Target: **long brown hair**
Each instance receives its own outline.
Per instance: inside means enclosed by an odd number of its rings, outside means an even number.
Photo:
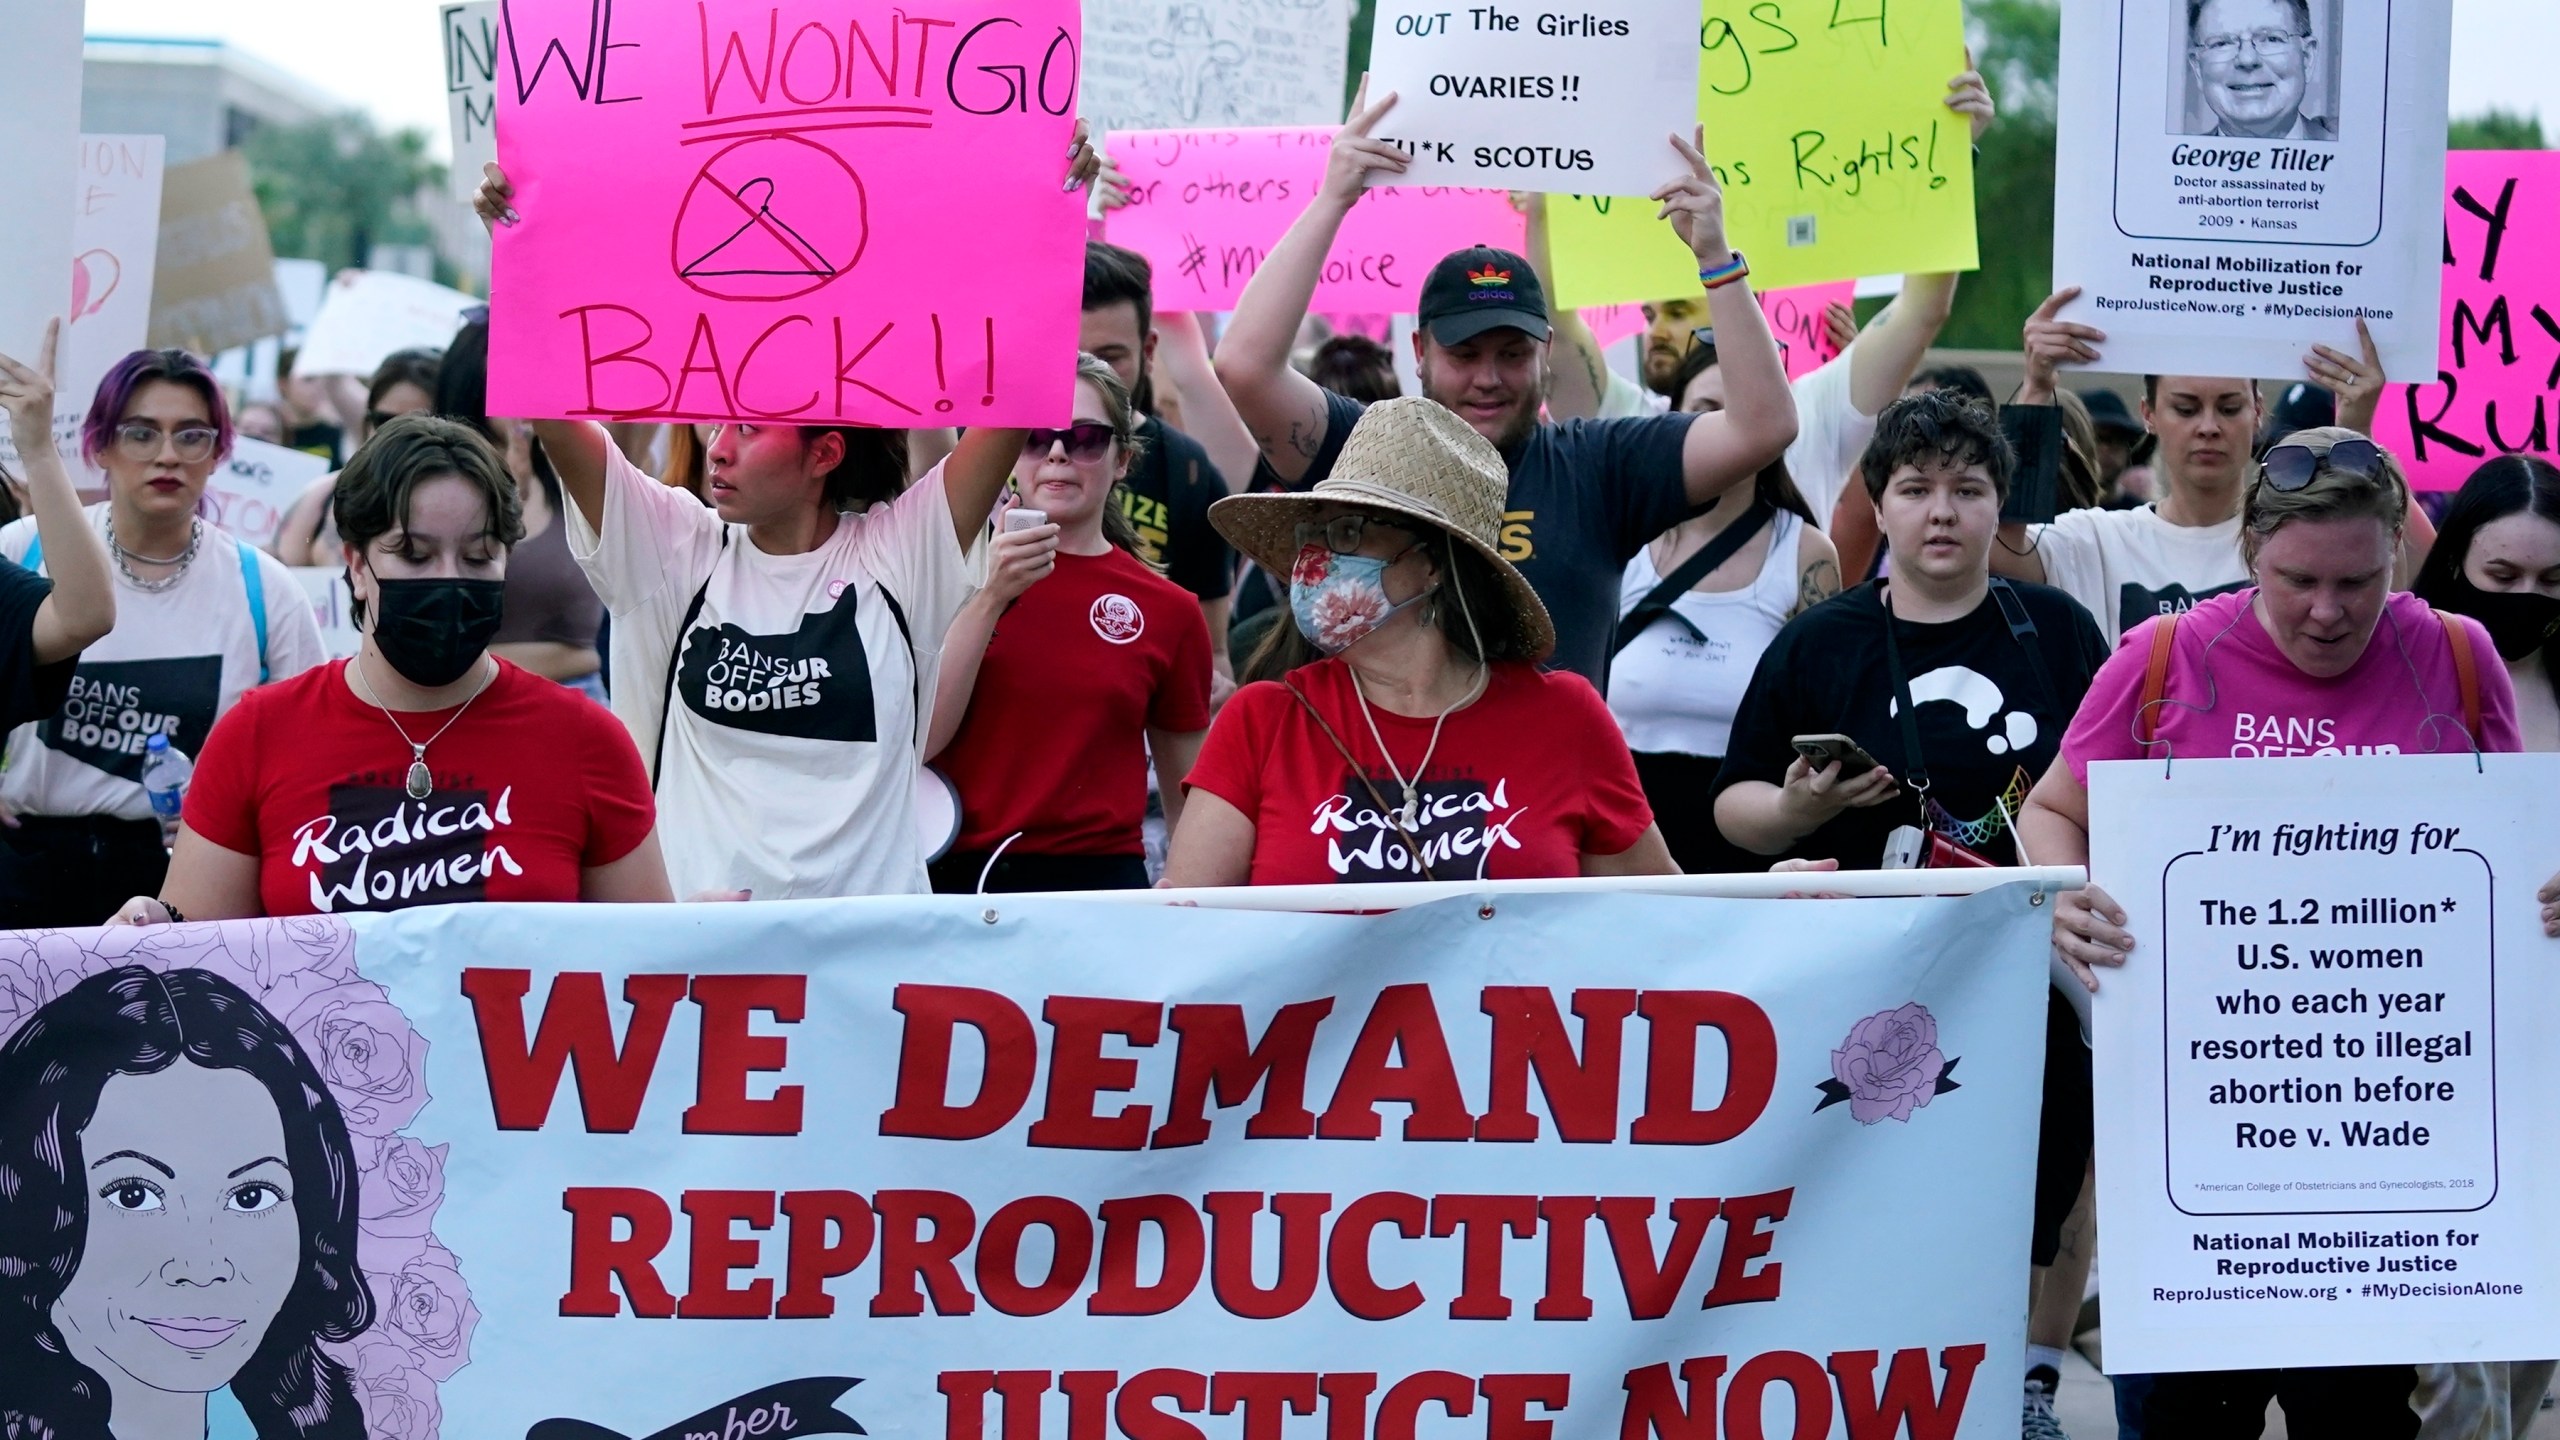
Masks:
[[[1101,399],[1105,417],[1113,433],[1114,443],[1127,465],[1133,467],[1144,454],[1145,442],[1138,432],[1136,414],[1130,390],[1108,364],[1092,354],[1079,352],[1076,373],[1078,382],[1092,384]],[[1116,476],[1104,500],[1100,527],[1107,542],[1145,564],[1135,524],[1128,516],[1126,482]]]

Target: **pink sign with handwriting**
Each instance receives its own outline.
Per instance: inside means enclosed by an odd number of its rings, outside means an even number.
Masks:
[[[2387,386],[2375,416],[2375,438],[2401,460],[2415,489],[2454,490],[2485,460],[2513,452],[2560,462],[2560,255],[2560,151],[2455,151],[2447,154],[2445,222],[2437,384]]]
[[[675,0],[505,0],[500,41],[498,145],[522,221],[497,229],[492,278],[491,410],[505,415],[623,420],[761,420],[889,426],[1058,423],[1070,407],[1080,296],[1083,196],[1063,191],[1077,91],[1080,14],[1075,0],[796,0],[746,6]]]
[[[1146,255],[1154,267],[1155,304],[1162,310],[1230,311],[1261,262],[1318,191],[1335,131],[1328,128],[1245,128],[1241,129],[1117,132],[1109,137],[1109,154],[1130,181],[1130,203],[1105,218],[1107,239]],[[1371,188],[1353,209],[1326,259],[1312,308],[1319,312],[1417,313],[1422,285],[1432,265],[1448,253],[1481,244],[1520,251],[1526,223],[1501,191],[1430,187]]]

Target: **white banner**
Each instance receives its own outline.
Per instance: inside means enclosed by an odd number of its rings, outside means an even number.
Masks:
[[[0,1275],[12,1311],[95,1332],[131,1313],[108,1357],[152,1376],[160,1406],[313,1403],[306,1354],[344,1365],[371,1438],[917,1435],[1658,1435],[2010,1436],[2015,1426],[2044,1007],[2047,894],[2020,880],[1959,899],[1732,901],[1624,893],[1474,893],[1368,918],[1014,897],[638,907],[469,905],[382,915],[0,937],[0,1147],[15,1170],[0,1229],[48,1262]],[[307,832],[326,885],[376,888],[507,835],[507,796],[371,809]],[[290,1197],[270,1227],[185,1232],[269,1302],[228,1310],[182,1286],[202,1259],[130,1211],[265,1210]],[[80,1415],[75,1366],[12,1371],[31,1350],[0,1359],[41,1418]],[[118,1259],[45,1252],[64,1236]]]
[[[2355,318],[2365,316],[2391,380],[2434,381],[2451,5],[2415,3],[2353,8],[2339,0],[2078,0],[2064,10],[2057,138],[2054,283],[2085,291],[2062,315],[2106,331],[2102,368],[2121,373],[2179,373],[2296,379],[2314,342],[2357,353]]]
[[[485,166],[496,161],[495,124],[495,79],[499,21],[497,0],[472,0],[468,3],[443,5],[439,14],[449,112],[450,142],[449,192],[455,200],[469,204],[482,181]]]
[[[2560,944],[2541,935],[2535,890],[2560,869],[2560,835],[2547,820],[2548,798],[2560,792],[2560,755],[2106,761],[2090,768],[2091,876],[2126,909],[2137,945],[2123,970],[2104,972],[2095,1008],[2099,1200],[2107,1364],[2112,1373],[2538,1358],[2560,1352],[2560,1254],[2550,1243],[2560,1160],[2560,1050],[2551,1037],[2560,1004]]]
[[[1448,8],[1416,0],[1380,0],[1376,11],[1368,93],[1373,101],[1393,92],[1399,99],[1375,133],[1414,156],[1408,170],[1381,183],[1640,196],[1689,173],[1668,137],[1692,135],[1697,115],[1699,10],[1685,0],[1598,0],[1568,12],[1537,9]]]
[[[389,355],[406,348],[444,348],[463,324],[462,313],[481,302],[464,292],[396,272],[369,270],[343,272],[328,285],[315,316],[310,320],[294,362],[295,376],[353,375],[367,378]]]
[[[1344,0],[1205,0],[1201,3],[1166,3],[1162,0],[1088,0],[1084,7],[1084,46],[1078,107],[1098,136],[1121,130],[1336,125],[1343,116],[1350,8]]]

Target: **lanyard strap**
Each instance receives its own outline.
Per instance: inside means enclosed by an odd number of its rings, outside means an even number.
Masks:
[[[1889,600],[1889,592],[1880,585],[1877,598],[1883,613],[1886,655],[1904,750],[1903,782],[1916,794],[1925,797],[1931,784],[1922,750],[1914,704],[1896,634],[1897,622]]]

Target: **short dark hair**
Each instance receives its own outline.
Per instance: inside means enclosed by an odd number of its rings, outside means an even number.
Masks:
[[[1674,373],[1667,396],[1674,408],[1678,408],[1687,389],[1702,373],[1720,364],[1717,348],[1712,341],[1700,341],[1693,337],[1691,345],[1684,353]]]
[[[1918,370],[1905,385],[1906,392],[1911,386],[1925,385],[1934,390],[1950,391],[1992,404],[1995,398],[1987,380],[1979,370],[1969,365],[1947,363]]]
[[[367,402],[369,409],[377,409],[390,390],[402,383],[412,384],[429,397],[431,405],[437,392],[444,352],[438,348],[418,347],[398,350],[384,359],[374,372],[368,385]]]
[[[414,491],[424,483],[448,475],[458,476],[480,490],[489,515],[487,534],[504,546],[513,547],[524,535],[521,497],[498,452],[478,430],[456,420],[415,412],[387,422],[357,450],[339,474],[332,493],[332,514],[342,540],[362,551],[393,530],[406,530]]]
[[[1086,247],[1081,309],[1089,313],[1123,301],[1133,305],[1140,334],[1143,338],[1152,326],[1152,264],[1140,253],[1099,240],[1089,240]]]
[[[1401,396],[1401,388],[1395,369],[1392,350],[1362,334],[1342,334],[1331,337],[1316,348],[1309,367],[1310,376],[1322,388],[1369,405]]]
[[[2307,35],[2311,33],[2311,20],[2309,0],[2283,0],[2297,12],[2297,33]],[[2204,7],[2208,0],[2187,0],[2187,25],[2191,35]]]
[[[1894,400],[1877,418],[1875,431],[1858,465],[1871,499],[1880,500],[1888,480],[1904,465],[1981,465],[1990,474],[1997,496],[2006,501],[2016,459],[1989,401],[1944,388]]]
[[[909,484],[907,430],[849,426],[798,426],[804,447],[826,432],[841,435],[845,449],[844,457],[824,478],[824,497],[837,508],[858,510],[897,499]]]

